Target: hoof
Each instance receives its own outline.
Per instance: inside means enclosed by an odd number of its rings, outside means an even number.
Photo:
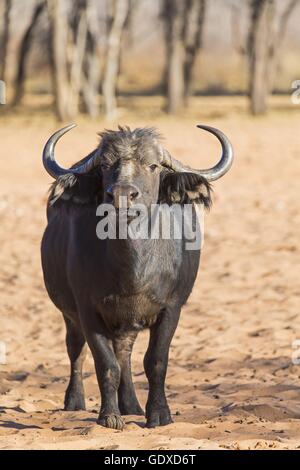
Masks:
[[[105,427],[118,430],[123,430],[125,425],[125,423],[121,416],[122,415],[112,414],[108,414],[110,415],[99,416],[97,423],[98,424]]]
[[[173,423],[173,421],[171,417],[170,411],[168,407],[159,407],[161,408],[156,408],[146,413],[147,422],[145,427],[152,428],[159,426],[164,426]]]

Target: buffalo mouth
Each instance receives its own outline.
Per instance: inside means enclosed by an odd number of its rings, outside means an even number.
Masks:
[[[141,214],[141,209],[136,209],[133,207],[130,207],[126,208],[115,208],[117,219],[117,221],[121,221],[123,222],[127,221],[128,223],[134,220],[140,216]]]

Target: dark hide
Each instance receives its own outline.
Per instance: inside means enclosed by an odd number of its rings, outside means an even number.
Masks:
[[[130,131],[127,127],[116,132],[110,131],[103,134],[100,147],[93,152],[99,154],[99,165],[86,175],[61,177],[51,187],[48,205],[48,224],[43,237],[41,251],[45,284],[50,297],[63,314],[67,331],[66,342],[71,365],[70,382],[65,395],[65,410],[85,409],[82,376],[82,366],[85,355],[85,343],[87,342],[93,355],[101,396],[101,407],[98,423],[108,427],[122,430],[124,423],[121,414],[143,414],[137,399],[131,377],[130,360],[133,343],[140,329],[150,328],[150,339],[144,362],[145,371],[149,382],[149,393],[146,409],[147,426],[151,427],[172,422],[164,390],[170,344],[177,325],[182,306],[190,295],[198,270],[200,251],[189,251],[185,249],[185,240],[108,240],[100,240],[96,235],[96,226],[100,219],[96,215],[97,205],[102,202],[105,192],[101,162],[105,158],[112,165],[129,160],[136,162],[134,169],[141,168],[133,176],[142,189],[157,185],[158,191],[150,194],[153,203],[160,202],[185,204],[191,202],[210,207],[210,185],[203,178],[190,174],[175,174],[159,167],[159,155],[158,134],[151,129]],[[118,178],[118,170],[111,170],[112,177]]]

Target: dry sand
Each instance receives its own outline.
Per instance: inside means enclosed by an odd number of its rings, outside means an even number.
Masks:
[[[300,366],[291,364],[292,342],[300,337],[299,280],[300,252],[300,222],[299,201],[300,155],[299,109],[275,111],[270,117],[252,120],[225,100],[198,101],[199,110],[178,120],[161,117],[146,118],[121,117],[119,122],[134,125],[155,124],[166,137],[166,145],[173,155],[195,166],[207,166],[218,158],[219,147],[213,138],[194,128],[199,121],[221,127],[230,137],[236,149],[236,161],[231,173],[215,184],[214,208],[206,217],[206,235],[201,267],[192,295],[183,310],[180,323],[172,343],[167,380],[167,394],[174,421],[173,425],[149,430],[144,428],[144,417],[127,417],[124,432],[109,430],[95,425],[100,401],[92,360],[89,354],[85,367],[86,412],[62,412],[63,398],[68,379],[69,366],[64,343],[64,329],[61,315],[50,302],[44,289],[40,265],[39,245],[45,224],[45,199],[50,180],[41,167],[41,150],[47,136],[59,126],[47,116],[32,115],[28,117],[2,116],[0,122],[1,159],[0,166],[0,283],[1,295],[0,340],[7,343],[7,365],[0,365],[0,449],[263,449],[300,448]],[[104,124],[81,121],[78,129],[72,131],[58,147],[59,160],[65,164],[75,161],[92,149],[96,141],[96,132],[102,129]],[[138,337],[133,356],[134,381],[140,401],[144,406],[147,396],[147,382],[141,365],[149,333],[144,332]]]

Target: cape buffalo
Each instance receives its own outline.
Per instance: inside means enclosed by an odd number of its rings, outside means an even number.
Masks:
[[[55,180],[51,188],[47,209],[48,224],[43,237],[41,249],[44,280],[50,298],[63,315],[66,326],[66,344],[71,366],[70,379],[65,396],[65,410],[78,410],[85,409],[82,369],[87,342],[93,356],[101,397],[101,405],[98,423],[109,428],[124,429],[123,415],[140,415],[144,413],[136,397],[131,375],[131,352],[139,330],[149,327],[150,333],[149,345],[144,360],[144,366],[149,385],[149,392],[146,407],[147,427],[170,424],[172,421],[164,390],[170,344],[177,326],[181,309],[191,293],[198,269],[201,249],[187,250],[185,235],[180,239],[173,236],[141,239],[99,237],[96,232],[99,219],[97,208],[104,203],[118,212],[122,209],[121,199],[127,204],[126,215],[137,203],[149,209],[153,204],[171,207],[175,204],[183,209],[187,205],[192,207],[194,216],[198,209],[211,205],[210,182],[222,177],[231,167],[233,156],[232,146],[224,134],[213,127],[197,126],[217,136],[222,146],[222,158],[213,168],[206,170],[195,170],[174,159],[163,147],[156,129],[119,127],[116,131],[102,132],[99,147],[69,169],[64,169],[57,164],[54,154],[56,142],[75,125],[70,125],[55,133],[46,143],[43,153],[43,163],[46,170]]]

